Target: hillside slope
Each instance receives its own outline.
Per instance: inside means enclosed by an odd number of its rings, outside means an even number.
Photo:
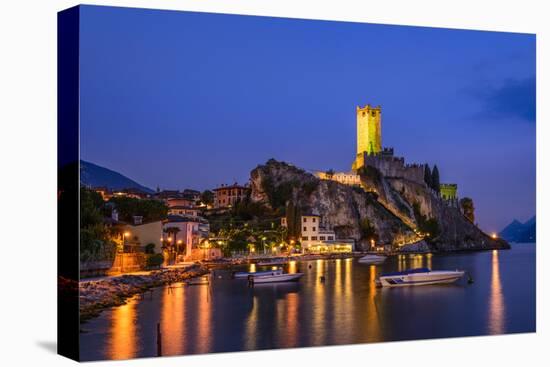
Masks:
[[[384,177],[378,174],[362,177],[363,185],[368,191],[341,184],[333,181],[321,180],[301,169],[287,163],[270,160],[265,164],[257,167],[251,172],[251,201],[262,202],[272,207],[282,207],[286,201],[291,200],[301,208],[302,213],[310,213],[322,216],[324,223],[335,230],[338,237],[355,239],[359,248],[368,249],[369,238],[363,238],[361,226],[365,219],[374,227],[379,238],[379,243],[397,245],[405,243],[412,243],[421,239],[414,231],[418,226],[413,207],[416,202],[423,216],[437,219],[440,230],[439,236],[431,239],[428,245],[433,251],[446,251],[509,248],[508,242],[501,240],[494,240],[465,218],[457,207],[450,206],[425,186],[407,180]]]
[[[147,193],[153,193],[154,191],[115,171],[81,160],[80,163],[80,181],[82,185],[94,187],[106,187],[112,190],[133,189],[137,189]]]

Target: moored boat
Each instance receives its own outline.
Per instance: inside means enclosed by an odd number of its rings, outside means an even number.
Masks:
[[[282,265],[286,264],[290,261],[286,259],[278,259],[276,260],[262,261],[257,263],[258,266],[267,266]]]
[[[190,279],[184,282],[187,285],[209,285],[210,283],[209,277],[207,276],[202,276],[204,277]]]
[[[233,277],[239,279],[247,278],[250,276],[255,277],[269,275],[274,275],[281,274],[283,273],[282,269],[277,269],[275,270],[264,271],[252,272],[238,272],[233,274]]]
[[[360,258],[358,261],[359,263],[368,264],[379,264],[384,262],[387,258],[386,256],[380,255],[376,255],[370,254]]]
[[[414,286],[438,284],[446,284],[454,282],[463,277],[464,271],[457,270],[453,271],[433,271],[428,268],[420,268],[399,272],[381,274],[377,282],[383,287],[393,287]]]
[[[280,273],[282,274],[266,275],[259,276],[253,277],[248,278],[253,284],[270,283],[296,281],[303,276],[303,273],[288,273],[284,274]]]

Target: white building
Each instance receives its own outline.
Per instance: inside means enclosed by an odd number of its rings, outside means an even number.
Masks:
[[[314,174],[319,178],[323,180],[330,180],[338,182],[346,185],[355,186],[361,186],[361,180],[359,175],[353,172],[336,172],[332,173],[324,172],[319,171]]]
[[[196,217],[187,217],[176,215],[169,215],[167,219],[163,222],[162,241],[165,245],[173,246],[177,248],[178,260],[183,260],[191,256],[193,248],[198,248],[201,240],[201,229],[204,219]],[[169,229],[175,227],[180,231],[172,231]]]
[[[334,231],[326,227],[321,221],[321,216],[312,214],[310,214],[301,216],[301,240],[302,252],[307,253],[340,252],[350,252],[354,251],[355,245],[355,241],[351,239],[337,239]],[[281,225],[287,227],[286,218],[282,218]]]

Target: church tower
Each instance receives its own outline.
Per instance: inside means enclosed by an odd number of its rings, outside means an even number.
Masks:
[[[364,108],[358,106],[356,109],[357,127],[357,155],[366,152],[370,155],[373,154],[377,154],[382,150],[381,133],[381,106],[373,107],[367,104]]]

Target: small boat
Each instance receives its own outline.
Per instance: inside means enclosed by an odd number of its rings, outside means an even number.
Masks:
[[[277,269],[275,270],[264,271],[252,272],[238,272],[233,274],[233,277],[238,279],[247,278],[250,276],[255,277],[269,275],[274,275],[281,274],[283,273],[282,269]]]
[[[274,260],[258,262],[257,265],[260,266],[267,266],[282,265],[287,264],[289,260],[285,259],[281,259],[277,260]]]
[[[377,282],[383,287],[391,287],[414,286],[437,284],[445,284],[454,282],[463,277],[464,271],[457,270],[453,271],[433,271],[428,268],[418,268],[400,272],[381,274]]]
[[[254,284],[271,283],[281,282],[296,281],[303,276],[303,273],[288,273],[284,274],[280,273],[282,274],[266,275],[258,276],[249,278],[249,281]]]
[[[208,277],[203,277],[199,278],[191,279],[185,282],[186,285],[208,285],[210,282]]]
[[[384,262],[387,258],[386,256],[380,255],[374,255],[370,254],[360,258],[358,261],[359,263],[368,264],[379,264]]]

